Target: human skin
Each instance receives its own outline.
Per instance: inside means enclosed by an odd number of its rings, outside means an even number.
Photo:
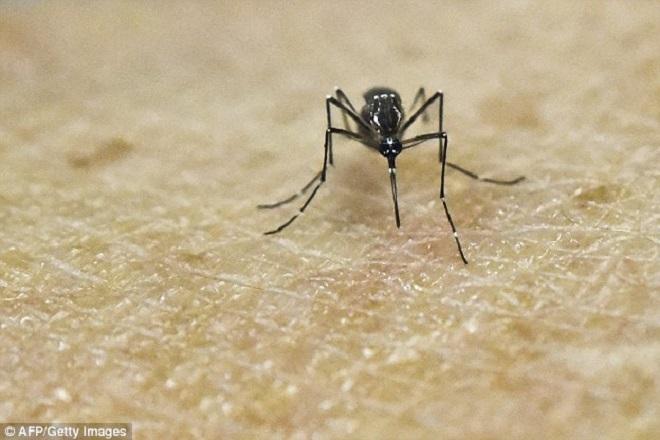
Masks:
[[[660,9],[652,2],[479,2],[388,4],[381,2],[226,3],[46,2],[0,4],[0,365],[0,421],[132,421],[136,438],[659,438],[660,434],[659,162],[660,130]],[[261,235],[294,215],[302,200],[267,213],[255,207],[293,194],[321,168],[325,125],[324,97],[340,84],[357,106],[363,91],[377,84],[396,88],[408,109],[417,87],[444,91],[450,160],[491,178],[527,177],[523,183],[508,188],[476,182],[452,170],[447,173],[447,198],[470,264],[461,263],[439,200],[438,144],[431,142],[402,153],[397,160],[402,228],[394,224],[386,160],[353,141],[335,139],[335,166],[305,214],[277,236]],[[434,130],[436,113],[431,122],[418,124],[418,133]]]

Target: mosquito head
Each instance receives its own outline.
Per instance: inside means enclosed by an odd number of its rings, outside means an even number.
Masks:
[[[384,137],[381,142],[379,146],[379,150],[381,154],[385,157],[390,158],[395,158],[402,150],[402,145],[398,138],[392,137]]]

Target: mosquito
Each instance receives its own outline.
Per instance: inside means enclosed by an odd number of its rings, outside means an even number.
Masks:
[[[424,87],[420,87],[413,100],[411,107],[411,116],[406,118],[400,96],[395,90],[385,87],[375,87],[368,90],[363,94],[365,103],[359,113],[344,92],[337,86],[334,96],[328,94],[325,98],[327,122],[324,146],[324,156],[322,169],[297,193],[276,203],[257,205],[261,209],[276,208],[291,202],[300,197],[312,188],[310,195],[294,215],[287,221],[276,228],[263,234],[269,235],[278,233],[290,225],[307,209],[326,179],[329,165],[334,166],[333,157],[333,135],[340,135],[356,141],[377,152],[387,159],[388,169],[396,224],[398,229],[401,225],[398,202],[398,195],[396,175],[396,158],[402,151],[434,139],[438,140],[438,156],[441,167],[440,197],[462,261],[468,264],[453,220],[449,210],[445,196],[445,168],[450,167],[473,179],[498,185],[515,185],[526,178],[521,176],[511,180],[503,180],[484,178],[447,160],[448,136],[443,129],[443,114],[444,96],[442,91],[437,91],[427,99]],[[429,119],[427,111],[435,102],[438,107],[438,130],[405,139],[405,133],[420,117],[425,121]],[[332,106],[341,112],[345,128],[339,128],[332,125]],[[357,131],[349,130],[348,117],[356,124]],[[418,102],[423,102],[419,108],[413,111]]]

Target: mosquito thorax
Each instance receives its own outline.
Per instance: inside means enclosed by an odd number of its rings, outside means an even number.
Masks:
[[[365,104],[361,113],[362,118],[370,125],[374,132],[383,137],[388,137],[395,136],[398,132],[404,113],[401,107],[401,100],[397,92],[391,89],[382,87],[377,87],[371,89],[364,94]]]
[[[386,157],[396,157],[402,150],[402,144],[397,138],[393,137],[384,137],[379,146],[379,150],[382,155]]]

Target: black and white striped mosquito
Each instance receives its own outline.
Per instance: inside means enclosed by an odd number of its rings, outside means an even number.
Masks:
[[[297,193],[281,201],[271,204],[262,204],[257,207],[263,209],[275,208],[291,202],[313,188],[306,201],[290,219],[276,228],[264,233],[268,235],[278,233],[295,221],[308,207],[319,189],[326,180],[328,165],[333,165],[332,134],[338,134],[357,141],[378,152],[387,159],[396,224],[400,228],[396,171],[396,158],[403,150],[411,148],[429,140],[438,139],[441,174],[440,196],[447,219],[451,227],[461,257],[464,263],[468,263],[461,246],[457,231],[449,211],[445,197],[445,167],[450,167],[476,180],[503,185],[512,185],[524,180],[524,175],[511,180],[499,180],[480,177],[476,174],[447,160],[448,135],[443,129],[443,93],[439,90],[426,100],[424,87],[419,89],[413,100],[411,111],[420,99],[423,104],[406,119],[399,94],[391,88],[375,87],[364,93],[365,104],[359,113],[354,107],[344,92],[340,88],[335,88],[335,96],[327,95],[326,100],[327,128],[325,136],[323,165],[321,170]],[[439,111],[437,131],[403,139],[406,131],[420,116],[425,120],[429,119],[426,112],[433,103],[437,103]],[[331,106],[340,110],[344,119],[345,128],[332,127]],[[356,124],[357,132],[349,130],[347,116]]]

